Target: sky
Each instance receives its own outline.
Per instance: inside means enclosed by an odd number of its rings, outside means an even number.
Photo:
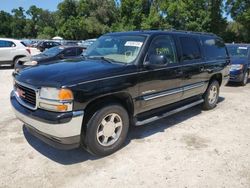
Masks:
[[[12,9],[17,8],[21,6],[22,7],[26,10],[28,10],[31,5],[35,5],[40,8],[47,9],[51,11],[55,11],[57,8],[58,3],[62,2],[64,0],[0,0],[0,10],[3,10],[10,13]]]

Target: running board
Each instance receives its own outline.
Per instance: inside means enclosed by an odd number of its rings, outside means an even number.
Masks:
[[[181,107],[170,111],[159,116],[155,116],[144,120],[142,121],[137,121],[135,124],[135,126],[139,126],[153,122],[160,119],[165,118],[172,115],[185,110],[200,104],[204,102],[204,100],[202,99],[197,101],[196,101],[187,105]]]

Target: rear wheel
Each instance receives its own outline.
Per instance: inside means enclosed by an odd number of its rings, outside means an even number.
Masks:
[[[99,109],[93,115],[90,119],[87,124],[87,129],[85,139],[85,144],[89,152],[95,155],[100,156],[105,156],[113,153],[122,147],[122,145],[125,141],[127,134],[129,126],[129,117],[127,111],[121,106],[117,104],[112,104],[114,105],[109,105]]]
[[[247,84],[249,75],[248,71],[246,71],[243,76],[243,81],[242,79],[241,85],[244,86]]]
[[[203,99],[204,97],[203,109],[205,110],[209,110],[215,108],[218,101],[219,95],[219,88],[220,88],[219,84],[217,80],[215,80],[211,82],[208,87],[205,93],[204,92],[204,96]]]

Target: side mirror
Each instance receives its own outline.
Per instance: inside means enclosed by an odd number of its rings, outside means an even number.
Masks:
[[[168,60],[166,56],[164,55],[150,55],[148,59],[150,59],[144,63],[144,65],[151,68],[164,67],[168,64]]]

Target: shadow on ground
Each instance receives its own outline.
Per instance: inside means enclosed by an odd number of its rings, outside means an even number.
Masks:
[[[243,87],[245,86],[241,85],[241,83],[237,82],[228,82],[226,85],[226,87]],[[250,80],[248,80],[247,84],[249,84],[250,82]]]
[[[101,158],[93,156],[83,149],[80,148],[71,150],[59,150],[52,147],[39,140],[39,139],[30,134],[23,125],[23,132],[26,139],[31,146],[39,152],[50,159],[56,162],[64,165],[68,165],[72,164],[79,163],[89,160],[96,160]],[[136,140],[143,139],[152,135],[159,132],[163,132],[167,129],[191,118],[203,112],[200,104],[199,105],[171,116],[167,118],[162,119],[152,123],[138,127],[132,126],[129,131],[127,139],[124,147],[130,143],[130,141],[136,139]],[[226,98],[220,97],[218,103],[223,102]]]
[[[10,70],[14,68],[10,66],[0,66],[0,70]]]

